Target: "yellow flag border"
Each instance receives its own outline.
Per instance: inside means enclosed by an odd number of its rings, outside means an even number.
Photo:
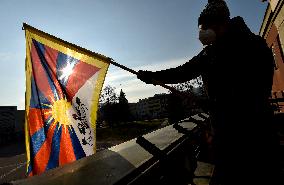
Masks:
[[[93,95],[91,107],[91,126],[94,132],[94,136],[96,136],[96,126],[97,113],[99,102],[99,98],[105,77],[110,63],[112,59],[103,55],[96,53],[76,45],[65,41],[61,39],[49,34],[35,28],[25,23],[24,22],[23,27],[25,31],[26,43],[26,107],[25,130],[26,134],[25,135],[26,146],[27,158],[27,171],[29,166],[30,158],[30,144],[28,119],[30,103],[31,93],[31,78],[32,68],[30,52],[31,50],[31,44],[32,38],[47,46],[65,54],[82,61],[89,64],[100,68],[98,80],[97,79],[95,87],[93,91]],[[94,154],[96,151],[96,144],[94,144]],[[94,138],[96,142],[96,137]]]

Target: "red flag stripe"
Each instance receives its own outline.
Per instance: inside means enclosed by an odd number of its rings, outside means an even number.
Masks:
[[[76,159],[74,152],[74,151],[71,140],[68,128],[63,126],[61,136],[60,148],[59,159],[59,164],[60,166],[67,163],[75,161]]]
[[[49,159],[51,148],[52,140],[53,136],[56,126],[56,124],[55,123],[51,123],[51,125],[49,128],[47,135],[47,137],[44,143],[34,158],[34,167],[33,171],[35,174],[39,174],[44,172],[46,168]]]
[[[55,73],[56,75],[56,64],[58,53],[59,52],[47,46],[45,46],[45,58],[50,68],[54,75]]]
[[[87,80],[100,70],[101,69],[94,66],[81,61],[74,67],[73,72],[73,74],[69,77],[66,88],[68,96],[71,100],[72,100],[75,95],[81,87],[85,84]]]
[[[43,119],[46,120],[50,114],[48,112],[52,111],[50,110],[52,109],[44,109],[40,110],[40,109],[31,108],[29,111],[28,120],[29,118],[30,127],[29,125],[30,136],[31,136],[36,132],[41,129],[44,125],[44,123]]]
[[[54,98],[53,93],[50,87],[46,73],[42,65],[36,49],[34,45],[35,44],[32,44],[31,55],[33,64],[33,68],[34,78],[37,86],[43,94],[50,102],[54,102]]]

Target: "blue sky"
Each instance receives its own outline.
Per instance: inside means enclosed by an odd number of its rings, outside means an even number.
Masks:
[[[19,110],[24,108],[25,94],[25,75],[24,71],[25,51],[25,41],[24,32],[21,28],[23,21],[35,27],[69,42],[73,43],[85,48],[111,57],[117,62],[137,70],[141,69],[154,70],[159,70],[180,65],[196,55],[202,48],[198,38],[197,18],[207,2],[206,0],[84,0],[47,0],[43,1],[37,0],[0,0],[0,20],[1,24],[0,35],[0,83],[1,87],[0,105],[17,105]],[[116,87],[118,92],[122,87],[130,103],[161,92],[168,92],[163,88],[145,84],[141,82],[133,75],[116,67],[110,66],[105,83]],[[233,17],[238,15],[243,17],[248,25],[254,33],[258,33],[268,3],[263,3],[259,0],[226,0]]]

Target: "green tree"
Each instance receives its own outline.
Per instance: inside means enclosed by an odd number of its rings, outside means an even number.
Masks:
[[[130,113],[128,101],[126,98],[126,96],[124,92],[123,92],[121,88],[120,94],[118,100],[119,98],[119,120],[123,122],[129,121],[130,117]]]

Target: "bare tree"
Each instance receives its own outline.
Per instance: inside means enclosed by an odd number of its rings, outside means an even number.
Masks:
[[[113,87],[109,85],[107,85],[102,91],[99,101],[101,105],[104,104],[110,104],[117,103],[118,97],[117,99],[117,94],[115,92],[115,87]]]

